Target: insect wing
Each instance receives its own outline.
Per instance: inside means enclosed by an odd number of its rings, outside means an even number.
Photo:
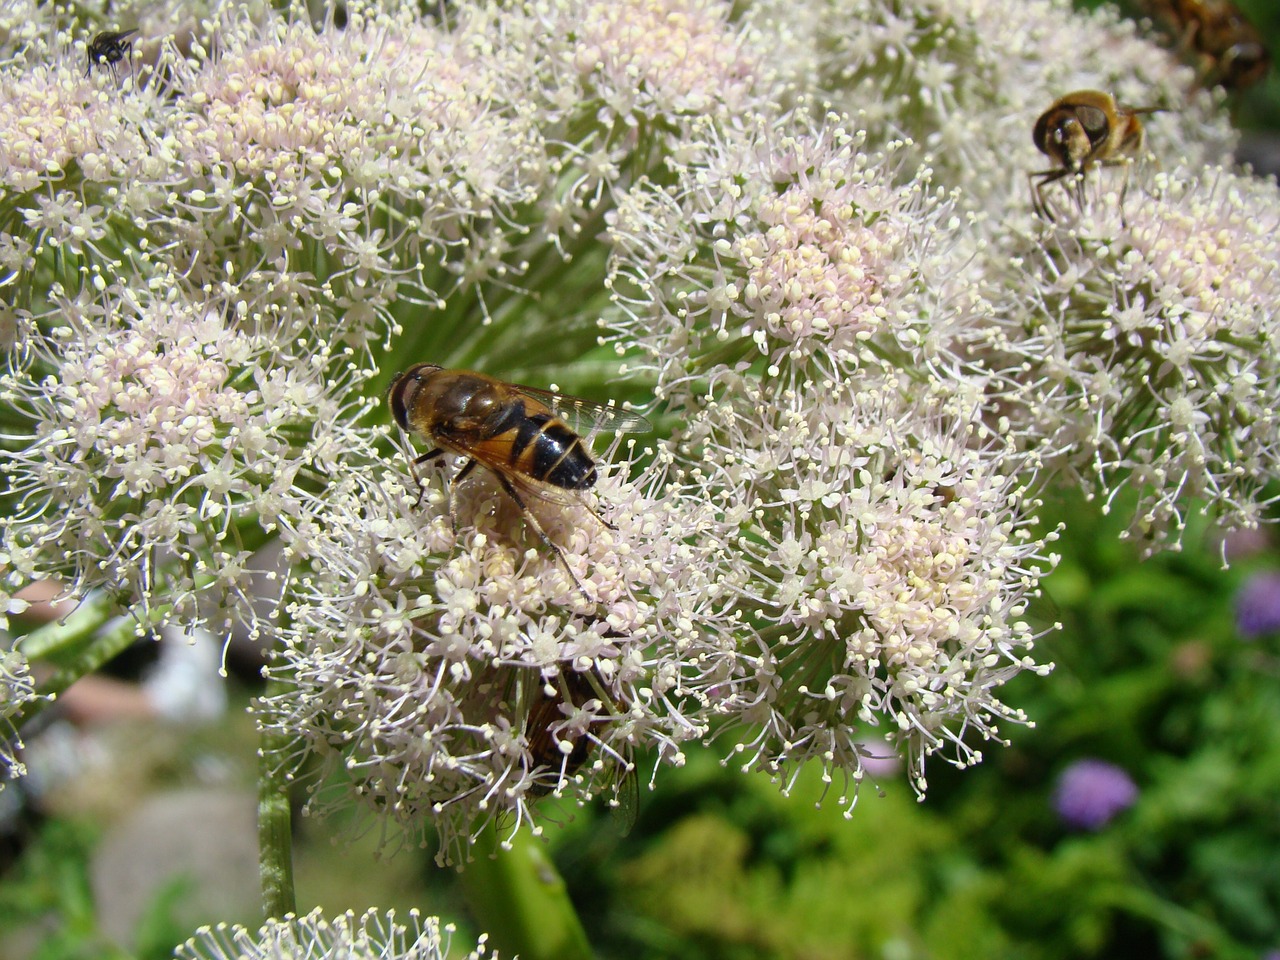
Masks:
[[[497,437],[479,441],[471,441],[454,437],[447,441],[440,440],[441,444],[453,452],[474,460],[496,476],[510,484],[521,496],[563,505],[579,504],[583,502],[584,491],[559,487],[524,474],[512,466],[515,435],[511,430]]]
[[[605,404],[544,389],[517,384],[510,385],[522,394],[547,406],[576,432],[585,437],[601,432],[615,433],[638,432],[648,432],[653,428],[645,417],[635,412],[610,404]]]
[[[611,814],[622,836],[629,835],[638,818],[640,801],[639,790],[639,779],[634,766],[634,761],[630,761],[632,767],[620,774],[622,779],[617,785],[615,797],[611,799],[609,803]]]
[[[558,747],[552,731],[553,726],[565,718],[560,710],[561,700],[558,696],[548,697],[541,691],[537,691],[537,698],[529,710],[526,723],[529,753],[536,766],[551,766],[557,755]]]

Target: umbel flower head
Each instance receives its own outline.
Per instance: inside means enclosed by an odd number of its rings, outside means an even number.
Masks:
[[[15,366],[0,379],[0,400],[22,419],[23,433],[7,437],[26,444],[2,465],[14,510],[0,522],[8,563],[26,578],[59,578],[75,596],[99,586],[119,591],[148,608],[169,605],[168,622],[197,623],[196,595],[206,591],[248,605],[248,561],[253,549],[294,501],[299,473],[322,464],[338,446],[332,437],[342,419],[343,383],[326,378],[328,350],[280,340],[274,312],[240,298],[234,287],[188,300],[173,277],[163,276],[148,285],[116,284],[59,300],[57,316],[23,323]],[[317,424],[309,437],[299,432],[299,424]]]
[[[1017,451],[985,433],[961,400],[935,394],[908,401],[893,381],[840,386],[814,383],[775,391],[723,376],[713,388],[732,400],[712,401],[694,421],[688,443],[698,451],[710,496],[730,507],[738,528],[707,561],[719,566],[718,578],[738,595],[743,612],[733,676],[707,692],[717,710],[748,728],[744,763],[785,777],[807,762],[820,763],[827,775],[844,777],[841,799],[852,807],[862,772],[862,745],[875,733],[887,737],[909,756],[913,784],[924,791],[924,757],[938,751],[963,767],[981,758],[965,737],[996,738],[999,719],[1026,720],[998,700],[999,688],[1019,671],[1038,668],[1031,654],[1036,634],[1022,616],[1044,570],[1054,562],[1032,530],[1034,504],[1019,483]],[[712,660],[723,648],[701,653]]]
[[[761,94],[773,92],[769,41],[762,32],[748,30],[734,20],[732,6],[715,0],[634,0],[623,4],[589,0],[535,0],[524,7],[530,34],[524,41],[544,47],[540,60],[548,101],[577,111],[598,110],[598,119],[610,125],[621,122],[645,136],[661,136],[656,129],[643,130],[661,120],[669,123],[712,114],[739,115],[761,109],[769,101]]]
[[[904,146],[899,142],[879,151],[868,147],[866,134],[851,126],[857,118],[832,115],[816,118],[802,111],[746,129],[703,129],[678,166],[679,180],[674,188],[643,182],[624,197],[610,219],[615,251],[611,283],[626,318],[619,331],[619,344],[644,350],[638,367],[656,367],[661,395],[694,390],[714,365],[730,367],[764,359],[773,378],[784,368],[834,379],[863,364],[900,369],[942,362],[954,327],[982,308],[965,279],[973,255],[952,198],[931,187],[927,168],[901,185]]]
[[[1204,503],[1229,526],[1256,526],[1268,497],[1262,491],[1280,463],[1280,359],[1276,346],[1276,306],[1280,298],[1280,193],[1274,184],[1211,167],[1200,171],[1179,170],[1134,182],[1122,204],[1113,191],[1087,192],[1084,213],[1033,234],[1016,236],[1002,255],[1021,274],[998,309],[1000,327],[980,333],[996,348],[990,367],[1007,364],[991,382],[1003,412],[1052,467],[1112,500],[1121,489],[1132,488],[1138,501],[1129,532],[1153,545],[1179,542],[1188,501]]]
[[[686,687],[702,668],[681,653],[694,641],[699,611],[720,601],[723,591],[686,546],[716,522],[710,505],[673,487],[661,491],[662,469],[628,482],[622,464],[611,468],[595,487],[594,503],[530,503],[546,533],[563,551],[578,583],[568,577],[559,559],[533,536],[509,495],[482,469],[455,490],[456,531],[445,494],[438,488],[420,494],[402,459],[385,460],[370,447],[349,447],[336,481],[280,522],[292,576],[278,674],[289,689],[263,703],[267,726],[293,736],[330,765],[340,765],[366,803],[412,826],[433,818],[442,834],[442,860],[468,859],[466,840],[491,818],[509,814],[512,828],[529,816],[529,804],[550,791],[587,799],[599,792],[615,795],[637,748],[656,746],[662,761],[679,763],[681,743],[706,731],[698,700]]]
[[[475,7],[459,12],[452,30],[419,15],[408,5],[348,4],[345,27],[326,22],[317,26],[300,6],[286,14],[249,18],[235,3],[223,6],[211,27],[217,42],[177,65],[174,82],[180,93],[171,139],[186,173],[196,188],[159,229],[178,237],[175,259],[189,263],[193,282],[204,283],[219,275],[229,250],[241,275],[265,269],[264,283],[294,262],[313,263],[324,297],[345,310],[344,335],[352,339],[379,314],[390,328],[396,323],[385,313],[406,285],[418,300],[437,306],[463,275],[474,283],[499,266],[516,207],[532,200],[546,177],[546,151],[534,115],[519,108],[517,79],[527,73],[526,57],[501,45],[494,18]]]
[[[256,932],[239,925],[220,924],[216,927],[205,927],[174,952],[177,960],[386,960],[452,960],[463,955],[456,952],[453,943],[455,928],[434,917],[422,917],[415,909],[402,920],[394,912],[369,910],[358,916],[352,910],[328,920],[318,908],[302,917],[290,915],[280,919],[270,919]],[[486,936],[481,935],[477,946],[465,955],[465,960],[480,960],[484,956],[498,957],[487,952]]]

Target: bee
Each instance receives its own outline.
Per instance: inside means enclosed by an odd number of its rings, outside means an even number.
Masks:
[[[87,46],[87,65],[85,77],[88,77],[95,65],[104,63],[113,67],[128,55],[132,44],[131,37],[138,32],[135,28],[124,31],[104,31],[95,35]]]
[[[1168,26],[1179,41],[1181,48],[1198,54],[1204,62],[1204,79],[1228,89],[1241,89],[1254,85],[1264,78],[1270,66],[1270,56],[1257,30],[1231,0],[1143,0],[1144,8]]]
[[[1125,165],[1125,180],[1121,190],[1121,209],[1128,182],[1128,163],[1141,152],[1144,140],[1144,129],[1137,115],[1154,112],[1159,108],[1123,106],[1112,95],[1094,90],[1075,91],[1058,99],[1038,119],[1033,130],[1033,143],[1059,166],[1050,170],[1030,173],[1034,210],[1047,219],[1054,220],[1043,194],[1044,186],[1069,176],[1077,175],[1076,192],[1077,205],[1083,207],[1083,181],[1088,171],[1095,166]]]
[[[544,543],[554,552],[579,587],[561,549],[550,539],[528,508],[526,496],[566,503],[594,486],[599,473],[582,436],[565,420],[566,416],[590,434],[598,430],[618,432],[649,428],[644,417],[613,407],[536,388],[508,383],[479,372],[445,369],[430,363],[418,363],[397,377],[389,390],[388,401],[394,419],[401,429],[435,445],[433,449],[411,461],[415,478],[422,485],[415,469],[447,452],[468,458],[450,483],[450,517],[454,517],[453,494],[456,487],[479,463],[490,471]]]

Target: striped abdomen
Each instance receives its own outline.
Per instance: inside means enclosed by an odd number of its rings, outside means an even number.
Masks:
[[[536,401],[521,397],[504,410],[494,425],[494,434],[483,445],[510,445],[506,465],[514,472],[540,482],[567,489],[587,489],[595,483],[597,476],[595,464],[587,453],[582,440],[566,423]]]
[[[440,447],[471,458],[516,484],[522,479],[570,490],[587,489],[595,484],[598,472],[580,436],[546,404],[513,385],[473,371],[443,369],[430,363],[416,364],[396,379],[387,396],[395,422]]]

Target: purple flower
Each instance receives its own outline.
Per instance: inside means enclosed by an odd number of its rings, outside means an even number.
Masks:
[[[1077,761],[1066,768],[1060,776],[1054,798],[1054,805],[1060,817],[1068,826],[1078,829],[1096,830],[1108,823],[1113,817],[1133,804],[1137,797],[1137,788],[1130,776],[1120,767],[1101,760],[1087,759]]]
[[[1265,633],[1280,630],[1280,571],[1263,571],[1252,576],[1241,589],[1236,599],[1236,619],[1238,632],[1246,639],[1253,639]]]

